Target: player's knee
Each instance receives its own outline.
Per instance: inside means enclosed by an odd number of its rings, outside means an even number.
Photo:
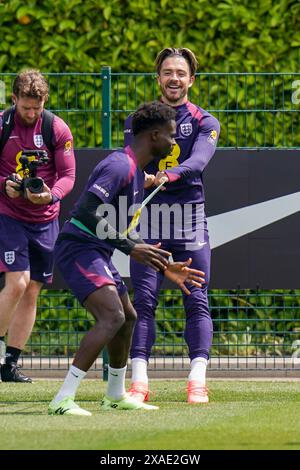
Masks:
[[[34,281],[31,281],[27,287],[26,292],[26,297],[27,297],[29,301],[33,302],[33,303],[37,301],[37,298],[41,289],[41,284]]]
[[[107,327],[110,331],[115,332],[116,332],[124,325],[125,321],[125,314],[122,308],[120,307],[119,309],[115,309],[108,312],[105,313],[107,313],[106,317]]]
[[[25,292],[28,287],[30,281],[29,276],[23,275],[25,276],[12,276],[7,279],[6,278],[6,283],[5,287],[12,297],[16,298],[20,298]]]
[[[151,318],[155,315],[155,311],[157,304],[157,303],[154,298],[147,297],[143,300],[144,299],[137,300],[136,298],[134,302],[134,307],[138,315],[143,316],[141,317]]]
[[[135,323],[137,319],[137,315],[136,311],[132,305],[130,306],[128,306],[125,310],[125,314],[126,322],[130,322]]]

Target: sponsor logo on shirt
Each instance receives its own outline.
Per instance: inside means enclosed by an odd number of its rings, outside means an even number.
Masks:
[[[99,190],[102,194],[104,194],[105,197],[109,197],[109,192],[108,192],[103,188],[97,184],[95,183],[93,186],[94,188]]]
[[[72,148],[72,144],[71,140],[67,140],[69,141],[66,141],[64,148],[64,153],[66,154],[70,153]]]
[[[124,134],[130,134],[131,133],[131,129],[129,128],[128,128],[124,130]]]
[[[178,144],[176,143],[172,150],[171,154],[169,155],[165,158],[160,160],[159,163],[158,167],[160,171],[164,171],[171,168],[175,167],[179,165],[179,163],[178,159],[180,155],[180,148]]]
[[[180,131],[182,135],[182,136],[187,137],[192,134],[193,130],[192,124],[190,123],[182,123],[184,124],[180,124]]]
[[[42,134],[36,134],[33,136],[34,144],[35,146],[39,148],[41,148],[42,147],[44,142],[43,143],[43,138]]]
[[[216,130],[212,130],[210,133],[210,134],[207,139],[208,142],[213,145],[216,145],[216,143],[218,135]]]

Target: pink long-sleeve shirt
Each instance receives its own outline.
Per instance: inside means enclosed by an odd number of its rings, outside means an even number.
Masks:
[[[73,138],[70,130],[66,123],[56,115],[53,121],[53,141],[54,150],[52,154],[43,142],[41,129],[42,121],[42,116],[38,119],[34,126],[29,127],[25,127],[20,120],[16,112],[14,116],[14,127],[9,138],[0,155],[0,214],[9,216],[16,219],[27,222],[40,223],[46,223],[58,217],[60,208],[60,200],[64,198],[72,189],[75,181],[75,159],[73,145]],[[47,150],[49,158],[48,164],[39,166],[37,172],[37,176],[42,178],[50,189],[55,203],[48,205],[40,205],[34,204],[21,196],[17,198],[9,198],[5,192],[5,181],[8,176],[13,173],[18,173],[22,178],[22,171],[20,174],[21,165],[19,161],[22,150]],[[0,137],[2,130],[2,113],[0,113]]]

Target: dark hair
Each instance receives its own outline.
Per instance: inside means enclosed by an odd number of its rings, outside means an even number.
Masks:
[[[166,104],[159,101],[155,101],[141,104],[133,114],[132,117],[132,131],[134,136],[142,132],[153,128],[156,126],[162,125],[172,120],[175,120],[176,112],[173,108]]]
[[[39,71],[34,69],[26,70],[19,73],[15,79],[13,85],[13,93],[18,97],[26,97],[38,99],[40,101],[44,100],[47,101],[48,97],[48,83],[44,77]]]
[[[169,57],[178,56],[180,56],[184,58],[188,64],[190,69],[191,76],[194,76],[198,67],[198,62],[194,54],[190,49],[186,48],[166,48],[162,50],[158,53],[158,54],[155,61],[156,71],[158,75],[160,72],[163,61]]]

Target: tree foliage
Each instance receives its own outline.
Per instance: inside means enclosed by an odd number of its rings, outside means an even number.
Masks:
[[[121,146],[123,142],[122,128],[125,117],[143,101],[154,99],[158,92],[155,77],[116,76],[116,72],[153,72],[154,59],[158,51],[167,46],[187,46],[195,52],[200,62],[199,75],[191,91],[191,100],[219,117],[222,128],[219,147],[295,147],[300,145],[300,137],[298,131],[299,113],[295,112],[291,98],[295,76],[275,76],[274,72],[299,72],[300,22],[300,3],[296,0],[225,1],[181,0],[88,0],[84,2],[78,0],[13,0],[0,2],[0,23],[1,31],[0,54],[0,73],[14,73],[25,67],[36,67],[46,73],[100,73],[103,65],[110,65],[115,75],[112,79],[112,146]],[[76,76],[50,76],[50,98],[49,107],[67,121],[72,129],[77,147],[98,146],[102,144],[101,121],[101,79],[94,76]],[[267,72],[271,75],[219,75],[225,72]],[[8,104],[10,93],[10,77],[0,76],[5,81]],[[210,72],[219,72],[218,76],[204,75]]]
[[[12,0],[0,2],[0,23],[1,31],[0,54],[0,72],[15,72],[25,66],[33,66],[49,72],[99,72],[102,65],[111,65],[115,71],[134,71],[149,72],[153,70],[153,59],[160,49],[167,46],[188,47],[195,51],[200,60],[200,70],[225,72],[284,71],[295,72],[299,71],[300,21],[300,3],[296,0],[244,0],[240,1],[230,0],[217,1],[191,0],[92,0],[78,0]]]

